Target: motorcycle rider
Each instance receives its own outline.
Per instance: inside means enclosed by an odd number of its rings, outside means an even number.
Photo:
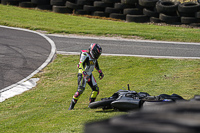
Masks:
[[[92,73],[92,72],[94,69],[95,68],[99,73],[99,77],[101,80],[104,76],[103,72],[102,71],[99,67],[98,61],[97,60],[100,56],[102,52],[102,48],[98,44],[94,43],[92,43],[89,48],[89,50],[82,50],[80,54],[80,60],[78,66],[79,69],[78,74],[78,88],[73,97],[69,108],[68,110],[72,110],[83,92],[84,92],[86,84],[87,83],[88,83],[92,90],[92,91],[89,101],[90,99],[90,103],[95,101],[96,98],[99,93],[99,88],[95,79]]]

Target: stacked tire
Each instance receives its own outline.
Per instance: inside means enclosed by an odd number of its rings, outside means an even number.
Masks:
[[[179,3],[178,10],[181,20],[182,25],[183,24],[187,24],[196,23],[198,22],[200,17],[197,15],[200,13],[198,13],[200,10],[200,5],[196,3],[191,2],[188,2],[180,4]]]
[[[19,4],[20,0],[1,0],[1,4],[6,5],[10,5],[19,6]]]
[[[25,1],[26,0],[21,0],[19,3],[19,7],[30,8],[34,8],[38,5],[35,3],[31,2],[31,0]]]
[[[32,0],[30,1],[38,6],[35,8],[42,10],[50,10],[51,11],[52,10],[52,6],[50,4],[50,0]]]
[[[50,0],[50,4],[52,5],[52,11],[56,13],[72,13],[73,10],[67,7],[66,4],[67,0]]]
[[[37,8],[43,10],[51,10],[52,8],[50,5],[50,0],[20,0],[19,5],[19,7],[30,8]]]
[[[156,9],[159,14],[159,18],[162,22],[169,23],[179,23],[180,21],[180,19],[177,13],[179,2],[165,1],[160,1],[156,3]]]

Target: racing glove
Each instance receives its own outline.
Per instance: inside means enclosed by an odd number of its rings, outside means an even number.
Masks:
[[[104,76],[104,75],[101,69],[99,71],[98,69],[99,75],[99,79],[101,80]]]
[[[85,78],[86,82],[90,82],[90,77],[85,70],[84,72],[83,70],[82,75],[83,73],[83,78]]]

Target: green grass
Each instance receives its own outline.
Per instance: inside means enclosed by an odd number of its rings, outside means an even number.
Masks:
[[[76,66],[80,56],[68,56],[58,55],[54,62],[49,65],[40,73],[35,76],[40,78],[37,87],[33,88],[33,89],[22,94],[9,99],[0,104],[0,126],[1,132],[22,132],[20,133],[35,132],[83,132],[85,123],[108,118],[125,113],[122,112],[103,111],[99,109],[92,110],[88,108],[89,97],[91,92],[91,90],[87,84],[86,89],[81,97],[74,110],[70,111],[67,110],[69,106],[71,99],[77,88],[77,73],[78,69]],[[199,82],[200,76],[200,65],[199,60],[173,59],[155,59],[149,58],[127,57],[123,57],[101,56],[99,60],[99,64],[105,75],[105,77],[101,80],[98,79],[98,73],[94,71],[94,75],[100,88],[100,93],[97,99],[98,100],[104,97],[109,97],[115,92],[129,84],[131,89],[131,90],[147,92],[152,95],[157,95],[163,93],[170,94],[175,93],[180,95],[187,99],[191,98],[196,94],[200,94],[200,86]]]
[[[35,10],[36,9],[27,9],[16,7],[10,6],[0,5],[0,25],[4,25],[18,27],[27,28],[33,30],[41,30],[48,31],[48,33],[54,33],[77,34],[92,35],[115,36],[119,36],[131,38],[138,38],[147,39],[162,40],[173,41],[194,42],[198,42],[200,41],[199,37],[200,33],[199,29],[186,28],[171,26],[160,26],[151,24],[129,23],[122,21],[115,21],[100,19],[91,18],[76,16],[69,14],[60,14],[51,12]]]

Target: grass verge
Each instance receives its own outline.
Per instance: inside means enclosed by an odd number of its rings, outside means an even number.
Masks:
[[[43,11],[32,9],[27,9],[11,6],[0,5],[0,25],[4,25],[16,27],[20,27],[29,29],[34,30],[43,30],[49,33],[54,33],[75,34],[92,35],[113,36],[119,36],[131,38],[136,38],[160,40],[171,41],[194,42],[199,42],[200,40],[199,38],[200,34],[199,29],[185,28],[181,27],[169,26],[161,26],[145,23],[146,24],[136,23],[127,23],[123,21],[115,21],[100,19],[91,18],[78,16],[74,16],[70,14],[60,14],[51,12]]]
[[[92,110],[88,108],[89,97],[92,90],[87,85],[85,90],[74,110],[70,111],[67,110],[69,106],[71,99],[77,88],[77,64],[80,56],[74,56],[70,55],[66,56],[61,55],[57,55],[57,58],[40,73],[35,76],[40,78],[37,87],[20,95],[11,98],[0,104],[0,126],[1,132],[19,132],[23,133],[32,132],[65,132],[69,133],[74,132],[83,132],[85,123],[88,122],[104,119],[117,115],[123,114],[125,112],[117,112],[103,111],[99,109]],[[100,88],[100,93],[97,100],[100,100],[101,98],[111,96],[112,94],[128,84],[130,84],[131,90],[147,92],[152,95],[157,95],[163,93],[169,94],[176,93],[187,99],[191,98],[196,94],[200,94],[200,86],[199,82],[200,76],[200,65],[199,60],[173,59],[157,59],[149,58],[101,56],[99,60],[99,64],[105,75],[104,79],[101,80],[97,79],[98,73],[94,71],[94,75]]]

